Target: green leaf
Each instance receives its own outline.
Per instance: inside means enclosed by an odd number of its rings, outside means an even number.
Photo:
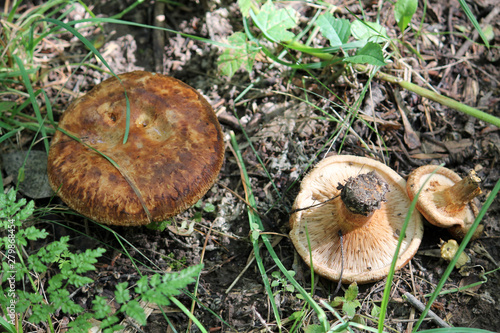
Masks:
[[[110,314],[111,310],[111,308],[109,304],[108,306],[107,299],[101,296],[96,296],[94,300],[92,302],[93,306],[92,308],[95,314],[95,318],[98,319],[102,319],[106,317]]]
[[[75,274],[74,274],[69,277],[68,282],[78,288],[90,283],[95,282],[89,277],[82,276]]]
[[[151,289],[141,294],[141,299],[149,302],[154,303],[160,306],[167,306],[171,304],[169,298],[162,293],[154,289]]]
[[[215,207],[214,205],[210,203],[206,203],[204,206],[203,210],[208,213],[213,212],[215,211]]]
[[[218,57],[218,67],[222,74],[231,78],[236,72],[238,70],[242,67],[248,72],[252,71],[253,64],[258,50],[253,43],[249,42],[245,33],[241,32],[237,32],[228,38],[228,43],[235,48],[228,48]]]
[[[112,325],[119,321],[119,319],[117,316],[113,315],[108,317],[107,317],[101,322],[100,327],[102,329],[104,329],[103,332],[110,333],[123,328],[123,326],[119,325]]]
[[[44,239],[50,234],[44,230],[46,229],[41,230],[35,227],[35,226],[31,226],[24,229],[22,230],[25,237],[30,240]]]
[[[95,266],[93,264],[97,263],[97,258],[101,257],[106,250],[102,248],[98,248],[94,250],[88,249],[84,253],[74,254],[73,253],[69,254],[69,259],[71,263],[71,268],[75,269],[76,273],[84,273],[88,271],[95,270]]]
[[[371,316],[375,318],[378,318],[380,314],[380,309],[381,309],[379,305],[374,304],[372,309],[370,313]]]
[[[53,263],[59,260],[62,253],[68,251],[68,246],[69,236],[62,236],[59,241],[55,241],[49,244],[45,247],[39,250],[38,255],[41,261],[48,263]]]
[[[244,17],[248,17],[249,15],[249,11],[251,7],[251,1],[253,0],[238,0],[238,5],[242,14]]]
[[[351,63],[355,63],[368,64],[378,66],[382,66],[386,65],[383,55],[381,46],[379,44],[368,42],[364,47],[358,50],[354,56],[347,57],[343,60]]]
[[[118,303],[122,304],[128,302],[131,298],[131,297],[127,288],[128,288],[128,284],[127,282],[123,282],[116,285],[115,296],[116,297],[115,299]]]
[[[149,290],[148,276],[142,276],[136,283],[135,292],[139,294],[145,293],[145,292]]]
[[[55,291],[50,294],[50,299],[53,304],[55,308],[60,308],[65,313],[73,315],[82,312],[83,308],[71,300],[69,291],[65,289],[62,289]]]
[[[345,296],[346,301],[351,301],[356,299],[358,295],[359,289],[356,282],[354,282],[349,286],[347,291],[346,292],[344,298]]]
[[[372,22],[368,22],[360,20],[355,20],[351,25],[351,30],[352,34],[356,39],[361,40],[365,40],[377,43],[386,41],[390,38],[388,38],[386,28],[377,23]]]
[[[355,316],[356,312],[356,307],[360,305],[358,300],[357,305],[356,302],[345,302],[342,307],[342,309],[346,314],[349,318],[353,318]]]
[[[398,0],[395,5],[394,10],[394,16],[397,23],[401,31],[404,32],[411,20],[417,9],[418,4],[418,0]]]
[[[47,293],[52,293],[62,288],[63,282],[64,279],[65,281],[65,278],[62,273],[61,275],[60,273],[53,276],[49,279],[49,286],[47,289]]]
[[[137,301],[133,300],[123,305],[121,309],[129,316],[133,318],[139,322],[142,326],[146,325],[146,316],[144,310]]]
[[[331,13],[327,12],[319,16],[316,22],[317,26],[319,27],[321,32],[330,42],[331,46],[339,46],[347,42],[351,34],[351,27],[349,21],[345,19],[334,18]]]
[[[325,332],[324,328],[320,325],[316,324],[312,324],[307,326],[304,328],[304,333],[325,333]]]
[[[74,320],[69,322],[68,325],[71,329],[66,332],[71,333],[86,333],[90,332],[93,325],[89,320],[93,317],[91,313],[86,313],[79,316]]]
[[[297,24],[297,15],[295,10],[291,7],[287,7],[277,10],[272,1],[268,0],[262,7],[256,17],[257,22],[255,22],[265,35],[274,42],[285,41],[290,41],[295,37],[294,33],[286,30],[288,29],[295,28]]]
[[[28,319],[29,323],[37,324],[45,320],[54,313],[56,309],[53,305],[49,304],[33,304],[32,309],[32,314]]]

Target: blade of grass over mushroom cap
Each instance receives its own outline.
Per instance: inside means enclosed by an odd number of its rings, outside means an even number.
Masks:
[[[121,80],[118,75],[114,73],[112,69],[104,58],[91,42],[70,25],[58,20],[50,18],[46,18],[42,21],[47,21],[62,27],[71,33],[75,36],[90,49],[92,53],[96,55],[103,64],[107,67],[114,77],[118,79],[121,83]],[[124,92],[126,104],[126,123],[124,135],[123,140],[123,144],[127,143],[130,127],[130,101],[129,101],[126,89],[124,89]]]
[[[262,259],[259,254],[258,239],[262,239],[263,242],[273,260],[287,279],[296,289],[315,312],[325,332],[329,330],[329,324],[325,313],[318,303],[316,303],[309,293],[303,289],[301,285],[289,274],[286,268],[279,259],[273,248],[268,235],[261,235],[257,238],[252,240],[254,248],[254,254],[269,297],[273,300],[273,295],[270,289],[267,275],[263,266]],[[231,144],[234,150],[235,156],[238,162],[239,167],[247,201],[252,205],[253,209],[248,208],[248,216],[251,230],[259,231],[260,230],[264,230],[262,223],[259,217],[255,212],[256,204],[250,185],[250,181],[246,169],[234,132],[230,133]],[[279,312],[273,308],[276,306],[272,300],[271,302],[277,323],[279,320]],[[260,229],[258,230],[254,229],[256,225]]]
[[[152,219],[149,209],[147,207],[143,197],[140,191],[129,176],[127,175],[126,171],[122,168],[112,159],[98,150],[84,142],[81,139],[59,127],[58,130],[60,131],[72,139],[83,145],[89,149],[95,152],[104,158],[109,162],[116,168],[126,181],[132,189],[137,197],[145,213],[150,224]]]
[[[461,254],[465,249],[468,244],[472,238],[477,227],[478,227],[485,215],[491,205],[500,191],[500,179],[499,179],[485,201],[483,206],[480,211],[473,224],[465,236],[459,247],[455,256],[448,265],[439,282],[435,288],[433,294],[429,299],[426,306],[419,319],[415,325],[412,332],[416,332],[422,323],[435,300],[436,300],[445,284],[452,271],[454,270],[456,262],[457,262]]]
[[[385,286],[381,306],[378,324],[378,332],[381,333],[383,332],[384,323],[390,296],[393,279],[395,273],[395,269],[398,257],[402,242],[405,236],[406,230],[411,216],[416,209],[417,200],[420,193],[422,189],[419,189],[418,193],[412,201],[410,206],[401,231],[391,265]],[[432,175],[432,174],[426,179],[425,183],[428,182]],[[437,172],[437,168],[433,173]],[[442,163],[441,167],[444,165]]]

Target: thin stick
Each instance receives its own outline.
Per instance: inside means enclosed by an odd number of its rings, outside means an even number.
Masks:
[[[404,295],[405,297],[412,306],[417,309],[421,312],[425,310],[425,305],[421,302],[409,292],[405,292]],[[433,312],[433,311],[429,310],[427,314],[435,323],[441,327],[448,328],[452,327],[448,324]]]

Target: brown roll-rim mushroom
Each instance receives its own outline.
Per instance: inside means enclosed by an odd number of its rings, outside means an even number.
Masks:
[[[387,276],[398,241],[400,233],[411,203],[406,193],[406,181],[393,170],[382,163],[369,158],[346,155],[338,155],[326,158],[317,164],[304,178],[301,184],[300,191],[293,205],[294,210],[290,218],[290,237],[298,253],[307,264],[311,264],[315,272],[334,281],[341,279],[342,283],[367,283],[379,280]],[[380,207],[366,216],[351,212],[346,206],[339,195],[348,180],[364,173],[374,172],[387,184],[380,188],[387,186],[384,200],[380,200]],[[409,220],[395,269],[399,269],[407,264],[417,251],[423,235],[423,226],[420,214],[415,210]],[[342,264],[340,230],[343,241],[343,269],[341,274]],[[309,241],[311,248],[309,252]]]
[[[462,179],[460,176],[450,169],[436,165],[426,165],[418,168],[411,172],[407,180],[407,189],[409,197],[413,199],[422,187],[417,203],[417,208],[422,214],[428,222],[442,228],[448,228],[451,234],[457,238],[462,239],[469,230],[478,214],[478,209],[474,202],[474,198],[481,193],[480,184],[481,180],[472,169],[468,176]],[[479,238],[484,227],[481,224],[474,233],[473,239]],[[430,176],[436,170],[435,174]],[[427,181],[429,175],[431,178]]]
[[[104,224],[131,226],[145,225],[152,221],[162,221],[187,209],[202,197],[214,183],[222,165],[224,153],[224,147],[222,131],[212,107],[195,89],[172,77],[143,71],[135,71],[107,79],[73,102],[62,115],[58,127],[79,138],[79,142],[60,131],[56,132],[51,144],[48,160],[48,173],[51,186],[69,207],[89,218]],[[130,104],[130,122],[128,141],[123,145],[126,122],[126,105],[125,90]],[[114,161],[117,167],[107,160],[104,155]]]

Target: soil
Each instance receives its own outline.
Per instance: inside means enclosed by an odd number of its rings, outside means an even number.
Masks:
[[[250,260],[253,254],[245,195],[238,165],[229,145],[229,132],[235,132],[266,231],[273,233],[274,249],[287,269],[295,271],[297,281],[309,291],[311,287],[309,269],[296,254],[292,242],[287,238],[289,214],[302,177],[314,164],[325,156],[337,153],[376,157],[405,177],[419,165],[443,163],[463,177],[472,168],[482,180],[483,194],[477,198],[482,205],[500,176],[500,129],[382,81],[372,80],[369,95],[361,106],[360,117],[377,128],[384,145],[374,132],[359,120],[353,122],[351,131],[346,132],[330,115],[346,116],[346,111],[337,106],[343,102],[352,105],[360,95],[368,76],[345,71],[338,77],[330,67],[301,73],[270,62],[260,54],[251,73],[239,71],[230,79],[221,75],[217,67],[217,57],[223,50],[213,45],[178,34],[161,32],[135,26],[103,24],[101,28],[84,29],[86,37],[97,37],[104,40],[99,50],[115,73],[137,70],[158,71],[186,82],[204,95],[216,111],[227,140],[226,158],[218,181],[202,200],[203,205],[212,204],[216,211],[208,212],[195,206],[174,219],[172,227],[160,232],[144,227],[112,228],[127,241],[126,248],[135,259],[141,260],[143,255],[161,271],[169,271],[203,262],[204,266],[200,281],[194,315],[209,331],[278,331],[270,305],[275,301],[284,319],[303,308],[304,302],[292,292],[275,288],[275,299],[268,298],[255,262]],[[381,69],[395,75],[408,77],[410,67],[413,81],[423,86],[427,83],[441,93],[500,117],[499,60],[497,48],[488,49],[476,43],[469,43],[465,36],[473,37],[473,29],[457,2],[430,0],[422,26],[422,34],[417,34],[422,17],[421,7],[412,22],[416,25],[404,35],[404,41],[420,51],[421,59],[400,45],[401,61]],[[500,266],[500,201],[497,196],[484,218],[484,234],[466,247],[471,263],[452,273],[442,290],[448,290],[486,279],[485,284],[441,295],[431,307],[437,316],[454,326],[473,327],[500,333],[500,276],[498,271],[484,275]],[[123,281],[136,282],[140,277],[128,257],[115,249],[120,248],[113,235],[98,225],[70,214],[52,213],[41,220],[59,221],[55,224],[39,223],[51,232],[48,241],[70,234],[75,251],[104,246],[108,249],[92,276],[96,283],[75,293],[74,299],[85,308],[99,294],[112,295],[115,285]],[[164,15],[164,27],[220,42],[243,27],[236,2],[223,0],[191,1],[183,5],[142,3],[120,19],[145,24],[155,24],[156,15]],[[410,331],[419,313],[401,296],[409,291],[425,304],[425,295],[432,293],[448,264],[439,255],[439,244],[451,238],[447,231],[426,223],[424,238],[419,251],[410,264],[396,273],[386,321],[387,326],[398,332]],[[56,100],[54,110],[58,116],[69,102],[109,76],[89,66],[83,66],[67,72],[63,69],[52,72],[45,83],[64,81],[67,92]],[[391,2],[349,1],[341,5],[336,15],[352,20],[352,15],[365,15],[371,22],[380,13],[380,21],[391,37],[402,39],[394,19]],[[385,279],[379,282],[359,286],[360,319],[372,327],[377,325],[371,311],[382,298]],[[133,1],[87,1],[87,5],[99,16],[109,16],[124,11]],[[54,67],[64,59],[82,59],[88,52],[76,38],[66,35],[68,44],[49,65]],[[336,283],[316,276],[315,300],[333,301]],[[171,331],[160,310],[155,307],[143,332]],[[176,331],[186,331],[189,319],[175,307],[163,308]],[[470,4],[473,13],[480,23],[493,11],[495,1],[482,0]],[[314,7],[293,1],[304,25],[315,12]],[[500,22],[498,14],[490,20],[494,30],[493,46],[500,45]],[[268,274],[278,269],[266,251],[261,253]],[[36,199],[37,207],[64,204],[56,199]],[[185,235],[174,227],[193,223],[193,232]],[[432,320],[425,320],[420,329],[439,327]],[[177,298],[190,309],[191,301],[185,293]],[[89,62],[104,69],[103,63],[93,57]],[[77,19],[85,12],[75,9],[72,19]],[[328,46],[318,36],[315,46]],[[291,329],[294,320],[285,321],[285,328]],[[311,74],[326,84],[321,87]],[[307,324],[318,323],[313,315]],[[242,99],[238,97],[251,86]],[[362,14],[358,3],[365,5]],[[14,149],[4,145],[3,151]],[[12,186],[5,177],[6,187]],[[466,34],[457,33],[463,27]],[[376,3],[383,3],[380,11]]]

